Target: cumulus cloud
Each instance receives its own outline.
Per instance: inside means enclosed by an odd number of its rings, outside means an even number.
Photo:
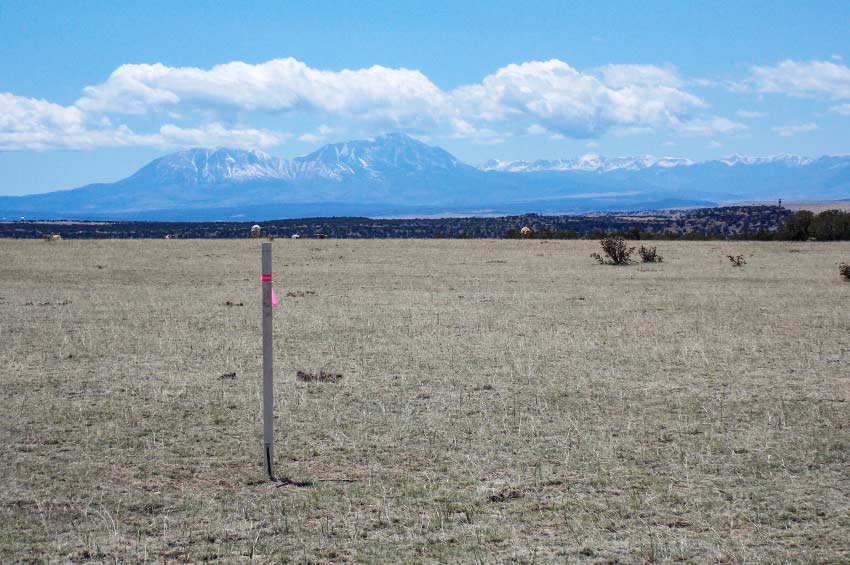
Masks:
[[[486,77],[478,84],[461,87],[450,93],[461,113],[483,122],[507,122],[514,120],[533,121],[549,131],[575,138],[587,138],[596,137],[615,127],[665,127],[674,125],[696,108],[701,108],[706,105],[700,98],[666,83],[667,73],[652,73],[645,67],[635,71],[636,66],[623,66],[606,70],[615,87],[592,75],[580,72],[561,61],[554,60],[509,65]],[[625,80],[630,73],[640,80],[626,85]]]
[[[797,97],[820,96],[835,99],[850,98],[850,68],[838,63],[827,61],[801,61],[785,60],[774,66],[755,66],[751,68],[750,81],[759,92],[770,93],[782,93]]]
[[[783,137],[791,137],[802,133],[806,133],[817,130],[818,126],[814,123],[810,122],[809,123],[775,126],[771,129],[780,136]]]
[[[16,96],[8,93],[0,93],[0,150],[34,150],[58,148],[89,149],[100,147],[133,146],[184,147],[203,145],[222,145],[240,147],[265,147],[279,144],[284,138],[283,134],[250,128],[229,129],[217,122],[194,128],[184,128],[171,124],[162,125],[158,132],[150,134],[137,134],[124,124],[115,126],[105,116],[97,120],[87,120],[83,111],[74,106],[63,106],[42,100]]]
[[[89,148],[104,145],[121,145],[128,134],[127,128],[117,128],[107,131],[90,130],[86,127],[84,114],[80,109],[73,106],[68,107],[38,99],[22,97],[7,93],[0,93],[0,150],[44,149],[49,148]]]
[[[2,118],[15,126],[0,122],[0,132],[7,147],[20,143],[17,148],[88,147],[112,144],[271,146],[289,138],[285,134],[244,125],[229,129],[221,123],[256,123],[270,114],[296,119],[377,132],[393,129],[424,135],[439,135],[469,139],[484,143],[497,143],[515,135],[544,135],[560,138],[596,138],[610,132],[620,135],[665,130],[691,135],[713,135],[740,131],[746,127],[719,116],[705,115],[706,102],[688,91],[674,68],[649,65],[610,65],[584,73],[557,59],[506,65],[477,82],[444,91],[418,70],[377,66],[336,71],[315,69],[296,59],[284,58],[257,64],[233,62],[206,69],[149,64],[122,65],[100,84],[84,87],[82,96],[71,106],[14,97],[16,110]],[[158,122],[159,131],[137,134],[119,122],[143,115],[145,123]],[[320,129],[303,133],[299,140],[318,143],[328,134]]]
[[[88,111],[135,114],[153,111],[222,106],[248,111],[299,112],[371,122],[399,128],[434,130],[446,125],[460,124],[454,133],[469,137],[470,125],[475,131],[486,129],[480,123],[508,122],[515,119],[537,120],[546,129],[574,137],[594,137],[616,126],[665,126],[692,109],[706,106],[701,99],[680,89],[681,81],[672,69],[646,65],[610,65],[599,70],[601,78],[578,71],[558,59],[505,66],[477,83],[444,92],[419,71],[375,66],[366,69],[329,71],[315,69],[291,57],[254,65],[238,62],[219,65],[208,70],[186,67],[175,68],[162,65],[125,65],[116,69],[104,83],[86,88],[77,106]]]
[[[246,111],[309,112],[368,120],[382,120],[401,125],[413,125],[427,121],[442,103],[443,92],[419,71],[402,68],[395,69],[379,66],[356,70],[329,71],[314,69],[291,57],[254,65],[241,62],[234,62],[216,66],[208,70],[189,67],[170,67],[160,64],[123,65],[114,71],[104,83],[84,89],[84,95],[75,105],[88,111],[136,114],[156,110],[224,106]]]
[[[82,129],[83,115],[79,109],[72,107],[66,107],[43,100],[22,97],[7,93],[0,93],[0,149],[11,147],[34,149],[43,148],[55,135],[78,132]]]

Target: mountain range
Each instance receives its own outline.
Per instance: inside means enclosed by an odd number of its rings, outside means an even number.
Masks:
[[[850,198],[850,156],[827,156],[814,159],[788,155],[760,158],[737,156],[699,163],[672,157],[606,158],[589,154],[573,160],[489,161],[477,167],[462,162],[446,151],[398,133],[374,138],[327,145],[308,155],[287,161],[256,150],[194,148],[158,158],[123,180],[37,195],[0,198],[0,218],[188,220],[256,220],[316,216],[380,216],[469,215],[527,213],[567,213],[705,206],[737,201],[788,199],[826,200]]]

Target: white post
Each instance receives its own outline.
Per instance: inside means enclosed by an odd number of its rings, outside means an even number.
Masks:
[[[274,480],[273,465],[274,439],[273,422],[273,350],[272,343],[273,336],[272,297],[272,247],[270,242],[263,242],[262,247],[262,316],[263,338],[263,411],[264,433],[264,457],[265,469],[270,479]]]

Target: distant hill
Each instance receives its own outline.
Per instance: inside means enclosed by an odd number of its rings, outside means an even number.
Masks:
[[[850,156],[812,159],[790,156],[755,158],[738,156],[698,164],[685,159],[647,157],[608,159],[592,155],[573,160],[522,162],[489,162],[477,167],[465,164],[441,148],[430,146],[403,134],[386,134],[372,139],[327,145],[308,155],[285,161],[262,152],[231,149],[194,149],[171,154],[155,160],[127,178],[114,183],[94,184],[66,191],[19,197],[0,197],[0,218],[208,221],[334,216],[498,215],[522,213],[575,214],[596,211],[661,209],[706,206],[733,201],[786,199],[811,200],[837,199],[850,197]]]
[[[360,217],[322,217],[274,220],[261,223],[264,236],[289,238],[295,235],[307,239],[322,235],[332,238],[356,239],[369,238],[487,238],[520,237],[520,227],[529,226],[537,239],[596,238],[606,233],[622,233],[631,238],[704,238],[737,239],[760,238],[774,231],[792,212],[773,206],[736,206],[656,212],[596,213],[588,215],[548,216],[533,214],[497,217],[463,217],[380,219]],[[179,239],[212,238],[245,238],[250,234],[252,222],[46,221],[0,221],[0,238],[40,238],[48,234],[56,233],[67,239],[128,238],[163,238],[167,236]]]

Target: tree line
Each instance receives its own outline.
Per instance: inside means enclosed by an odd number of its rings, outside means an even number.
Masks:
[[[803,210],[796,213],[786,218],[785,222],[777,230],[775,239],[794,241],[804,241],[812,239],[820,241],[850,241],[850,212],[838,210],[829,210],[816,214],[812,212]]]
[[[264,236],[287,238],[296,235],[307,240],[322,235],[331,238],[438,238],[457,239],[480,238],[520,238],[522,227],[530,227],[533,239],[601,239],[612,235],[632,240],[710,240],[725,239],[758,240],[809,240],[833,241],[850,239],[850,213],[833,210],[816,214],[809,212],[795,212],[775,206],[729,206],[664,212],[609,213],[578,216],[547,216],[535,214],[494,217],[399,219],[377,219],[358,217],[303,218],[260,222]],[[56,233],[67,239],[118,238],[243,238],[249,236],[252,222],[57,222],[15,221],[0,223],[0,238],[40,238],[47,234]]]

